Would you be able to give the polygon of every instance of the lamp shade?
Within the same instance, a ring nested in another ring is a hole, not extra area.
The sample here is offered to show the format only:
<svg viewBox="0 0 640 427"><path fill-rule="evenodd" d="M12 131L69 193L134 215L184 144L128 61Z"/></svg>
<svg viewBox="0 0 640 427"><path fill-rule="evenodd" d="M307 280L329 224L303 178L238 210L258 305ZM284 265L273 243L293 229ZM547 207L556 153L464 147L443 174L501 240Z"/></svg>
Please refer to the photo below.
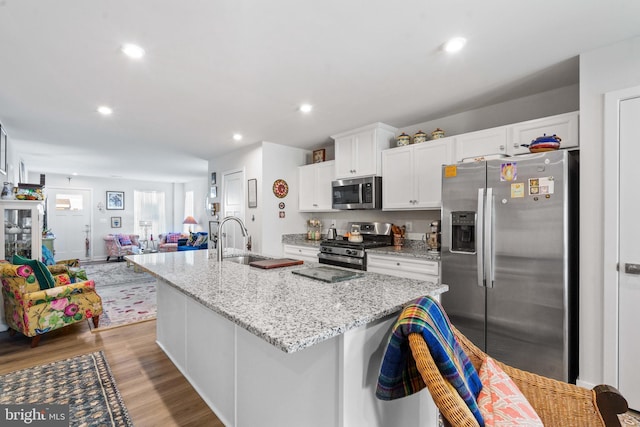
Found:
<svg viewBox="0 0 640 427"><path fill-rule="evenodd" d="M183 224L187 224L192 225L198 224L198 223L193 216L188 216L184 219Z"/></svg>

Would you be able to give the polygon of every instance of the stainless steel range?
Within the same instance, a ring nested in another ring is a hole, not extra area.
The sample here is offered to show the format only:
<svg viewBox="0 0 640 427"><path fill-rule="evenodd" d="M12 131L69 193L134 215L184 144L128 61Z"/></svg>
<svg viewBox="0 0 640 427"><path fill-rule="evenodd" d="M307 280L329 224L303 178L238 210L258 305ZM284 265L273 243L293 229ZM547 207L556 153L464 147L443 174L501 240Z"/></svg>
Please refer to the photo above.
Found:
<svg viewBox="0 0 640 427"><path fill-rule="evenodd" d="M368 222L352 222L348 224L347 229L356 231L352 234L357 236L351 240L361 240L357 235L361 236L362 241L350 241L346 239L324 240L320 243L319 263L339 266L366 271L366 249L393 245L393 240L390 223Z"/></svg>

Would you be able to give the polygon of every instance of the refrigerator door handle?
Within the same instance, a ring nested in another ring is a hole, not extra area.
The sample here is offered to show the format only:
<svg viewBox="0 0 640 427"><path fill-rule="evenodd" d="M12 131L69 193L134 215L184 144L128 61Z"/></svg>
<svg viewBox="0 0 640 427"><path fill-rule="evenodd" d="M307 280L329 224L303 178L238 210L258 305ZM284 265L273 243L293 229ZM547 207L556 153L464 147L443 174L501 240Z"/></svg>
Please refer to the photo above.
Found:
<svg viewBox="0 0 640 427"><path fill-rule="evenodd" d="M486 278L485 286L489 288L493 288L494 276L494 262L493 239L493 188L487 188L486 191L485 210L484 235L484 247L482 248L484 260L484 267Z"/></svg>
<svg viewBox="0 0 640 427"><path fill-rule="evenodd" d="M483 287L485 286L484 279L484 253L483 248L484 220L484 188L479 188L478 192L477 209L475 229L476 233L475 240L476 238L476 251L477 273L477 286Z"/></svg>

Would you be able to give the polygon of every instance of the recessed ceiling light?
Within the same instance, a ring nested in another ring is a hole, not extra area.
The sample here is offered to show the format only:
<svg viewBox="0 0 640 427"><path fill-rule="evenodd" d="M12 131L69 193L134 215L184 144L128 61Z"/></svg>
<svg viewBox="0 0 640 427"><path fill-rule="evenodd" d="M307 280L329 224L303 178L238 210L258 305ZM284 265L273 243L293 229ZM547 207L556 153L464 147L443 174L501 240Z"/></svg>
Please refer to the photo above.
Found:
<svg viewBox="0 0 640 427"><path fill-rule="evenodd" d="M236 134L233 135L233 139L236 141L239 141L243 139L241 138L243 138L241 134L236 133Z"/></svg>
<svg viewBox="0 0 640 427"><path fill-rule="evenodd" d="M312 111L313 107L312 105L308 104L302 104L299 108L300 111L304 113L308 113Z"/></svg>
<svg viewBox="0 0 640 427"><path fill-rule="evenodd" d="M444 44L443 48L446 52L453 53L460 51L465 45L467 41L465 38L461 37L455 37L448 41Z"/></svg>
<svg viewBox="0 0 640 427"><path fill-rule="evenodd" d="M142 58L145 54L145 52L143 48L137 45L133 44L124 44L121 48L121 50L124 54L133 59L138 59Z"/></svg>
<svg viewBox="0 0 640 427"><path fill-rule="evenodd" d="M108 116L106 115L110 115L114 112L113 111L110 107L106 106L99 106L96 111L103 115Z"/></svg>

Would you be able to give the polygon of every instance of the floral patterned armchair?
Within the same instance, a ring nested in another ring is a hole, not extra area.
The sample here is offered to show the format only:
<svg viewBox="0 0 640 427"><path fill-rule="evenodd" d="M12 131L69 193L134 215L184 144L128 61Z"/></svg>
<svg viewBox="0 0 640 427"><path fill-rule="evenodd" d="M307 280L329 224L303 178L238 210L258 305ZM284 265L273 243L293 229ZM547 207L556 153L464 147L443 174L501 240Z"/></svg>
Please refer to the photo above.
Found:
<svg viewBox="0 0 640 427"><path fill-rule="evenodd" d="M47 267L53 276L55 283L54 287L42 289L34 273L33 268L28 265L16 265L8 263L0 263L0 273L4 302L5 320L10 329L10 334L14 335L16 330L31 338L31 347L36 347L41 337L44 333L88 319L92 318L94 326L98 326L100 315L103 311L101 297L95 292L95 286L93 280L71 283L66 265L56 265Z"/></svg>
<svg viewBox="0 0 640 427"><path fill-rule="evenodd" d="M111 257L115 257L119 261L123 261L125 255L133 254L135 250L139 249L140 244L139 241L139 235L131 234L109 234L103 237L106 245L107 253L107 262Z"/></svg>

